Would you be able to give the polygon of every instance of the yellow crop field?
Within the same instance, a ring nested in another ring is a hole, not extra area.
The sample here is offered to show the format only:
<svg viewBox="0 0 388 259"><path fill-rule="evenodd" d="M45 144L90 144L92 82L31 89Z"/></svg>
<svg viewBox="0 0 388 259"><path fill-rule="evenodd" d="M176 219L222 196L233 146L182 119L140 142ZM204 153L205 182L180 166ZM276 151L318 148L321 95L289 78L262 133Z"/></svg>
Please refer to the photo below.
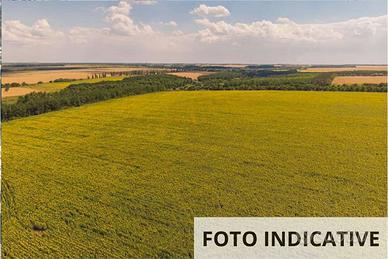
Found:
<svg viewBox="0 0 388 259"><path fill-rule="evenodd" d="M387 83L387 76L336 76L333 81L332 84L336 85L349 84L374 84Z"/></svg>
<svg viewBox="0 0 388 259"><path fill-rule="evenodd" d="M193 256L193 217L205 216L387 216L386 134L387 98L385 93L269 91L170 91L120 98L6 122L2 125L2 248L3 256L18 258L66 257L109 258L180 258Z"/></svg>
<svg viewBox="0 0 388 259"><path fill-rule="evenodd" d="M194 80L197 80L199 76L208 75L213 73L211 72L174 72L172 73L168 73L168 74L177 76L182 77L190 78Z"/></svg>

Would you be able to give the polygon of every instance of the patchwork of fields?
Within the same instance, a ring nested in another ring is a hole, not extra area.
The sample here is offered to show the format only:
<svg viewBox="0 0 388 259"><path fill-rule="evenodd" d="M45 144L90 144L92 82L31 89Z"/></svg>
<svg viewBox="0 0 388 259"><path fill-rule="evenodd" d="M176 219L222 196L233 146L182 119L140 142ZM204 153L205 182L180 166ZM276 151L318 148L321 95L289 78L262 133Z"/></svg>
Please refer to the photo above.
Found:
<svg viewBox="0 0 388 259"><path fill-rule="evenodd" d="M2 97L3 101L8 102L16 102L17 99L15 97L21 96L33 92L53 92L58 91L67 87L73 84L90 83L94 83L104 81L116 81L121 80L125 77L121 76L116 76L114 77L98 78L92 79L88 79L78 80L67 82L56 82L36 84L29 85L25 87L11 87L6 92L5 88L2 88Z"/></svg>
<svg viewBox="0 0 388 259"><path fill-rule="evenodd" d="M34 84L40 81L44 82L48 82L59 78L70 79L86 79L93 76L95 74L100 74L105 73L109 75L112 73L123 73L133 71L141 71L156 70L152 68L142 67L84 67L86 68L68 69L42 70L25 71L9 72L4 72L2 75L2 82L5 83L14 83L12 82L21 83Z"/></svg>
<svg viewBox="0 0 388 259"><path fill-rule="evenodd" d="M72 84L91 83L95 83L105 81L116 81L121 80L125 77L123 76L116 76L112 77L100 78L78 80L67 82L58 82L46 83L30 85L27 87L35 90L49 92L57 91L65 88Z"/></svg>
<svg viewBox="0 0 388 259"><path fill-rule="evenodd" d="M287 91L199 91L194 92L165 92L122 98L3 123L3 172L2 176L3 224L3 255L28 258L47 256L60 257L109 257L192 257L193 216L386 216L386 158L386 93L305 92Z"/></svg>

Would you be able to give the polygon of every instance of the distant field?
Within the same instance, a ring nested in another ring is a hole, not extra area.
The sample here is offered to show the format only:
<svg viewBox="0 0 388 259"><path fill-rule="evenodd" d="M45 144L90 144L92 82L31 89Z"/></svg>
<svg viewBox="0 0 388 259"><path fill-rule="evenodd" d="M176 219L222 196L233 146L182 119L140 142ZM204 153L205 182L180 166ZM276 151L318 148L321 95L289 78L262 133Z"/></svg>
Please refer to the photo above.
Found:
<svg viewBox="0 0 388 259"><path fill-rule="evenodd" d="M332 84L336 85L343 84L361 84L365 83L370 84L374 84L387 83L387 76L336 76L333 81Z"/></svg>
<svg viewBox="0 0 388 259"><path fill-rule="evenodd" d="M193 216L386 216L387 207L386 184L386 129L386 93L305 92L287 91L196 91L192 92L163 92L117 99L2 123L2 250L4 255L16 258L68 257L155 258L180 258L193 256Z"/></svg>
<svg viewBox="0 0 388 259"><path fill-rule="evenodd" d="M302 72L331 72L350 71L385 71L387 70L387 66L357 66L353 67L324 67L308 68L300 70Z"/></svg>
<svg viewBox="0 0 388 259"><path fill-rule="evenodd" d="M172 73L167 73L169 74L182 77L190 78L194 80L197 80L199 76L212 74L214 72L176 72Z"/></svg>
<svg viewBox="0 0 388 259"><path fill-rule="evenodd" d="M13 87L6 91L3 87L2 90L2 98L14 97L19 96L25 95L30 93L40 91L38 90L25 87Z"/></svg>
<svg viewBox="0 0 388 259"><path fill-rule="evenodd" d="M39 82L39 81L46 82L52 81L56 79L62 78L67 79L85 79L95 74L102 73L119 72L123 72L145 70L153 70L152 68L132 67L94 67L92 68L69 69L47 70L26 71L16 72L3 72L2 79L3 83L12 83L12 82L32 84Z"/></svg>
<svg viewBox="0 0 388 259"><path fill-rule="evenodd" d="M12 87L7 91L6 92L4 88L2 88L2 97L3 99L11 97L15 97L25 95L32 92L51 92L60 90L65 88L72 84L87 83L94 83L104 81L112 81L121 80L125 77L107 77L105 78L87 79L79 80L68 82L60 82L44 83L40 84L30 85L26 87Z"/></svg>
<svg viewBox="0 0 388 259"><path fill-rule="evenodd" d="M12 103L16 103L19 97L20 96L12 96L10 97L3 97L1 100L1 101L3 104L6 103L10 104Z"/></svg>
<svg viewBox="0 0 388 259"><path fill-rule="evenodd" d="M220 66L230 68L243 68L247 66L246 64L203 64L206 66L213 66L218 67Z"/></svg>
<svg viewBox="0 0 388 259"><path fill-rule="evenodd" d="M125 77L121 76L114 76L116 77L97 78L93 79L89 79L77 80L69 82L57 82L38 84L28 86L29 88L43 91L48 92L50 92L60 90L65 88L72 84L89 83L94 83L104 81L116 81L121 80Z"/></svg>

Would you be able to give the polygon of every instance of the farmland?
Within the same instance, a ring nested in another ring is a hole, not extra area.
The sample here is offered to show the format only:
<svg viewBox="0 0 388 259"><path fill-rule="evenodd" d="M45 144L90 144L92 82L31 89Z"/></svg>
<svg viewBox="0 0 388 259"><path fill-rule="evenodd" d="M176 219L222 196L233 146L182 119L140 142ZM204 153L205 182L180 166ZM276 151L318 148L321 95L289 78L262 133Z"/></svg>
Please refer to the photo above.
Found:
<svg viewBox="0 0 388 259"><path fill-rule="evenodd" d="M86 79L91 77L96 74L101 74L105 73L109 76L115 73L122 73L138 71L148 71L155 70L151 68L139 67L78 67L71 69L62 69L62 68L47 70L27 70L7 72L3 72L2 79L3 83L21 83L34 84L40 82L48 82L59 78L70 79Z"/></svg>
<svg viewBox="0 0 388 259"><path fill-rule="evenodd" d="M156 93L121 98L21 119L3 123L3 172L2 176L3 226L3 255L19 258L55 257L192 257L193 217L198 216L386 216L387 207L386 192L386 93L370 93L275 91L180 91Z"/></svg>
<svg viewBox="0 0 388 259"><path fill-rule="evenodd" d="M383 83L387 84L387 76L336 76L333 81L332 84L336 85L343 84L378 84Z"/></svg>
<svg viewBox="0 0 388 259"><path fill-rule="evenodd" d="M203 64L206 66L210 66L208 67L215 66L222 66L228 68L243 68L247 66L246 64Z"/></svg>
<svg viewBox="0 0 388 259"><path fill-rule="evenodd" d="M65 88L69 86L69 85L85 83L95 83L103 81L114 81L121 80L125 77L121 76L116 76L114 77L99 78L91 79L87 79L77 80L66 82L56 82L37 84L29 85L28 87L35 90L49 92L57 91Z"/></svg>
<svg viewBox="0 0 388 259"><path fill-rule="evenodd" d="M212 74L212 72L195 72L191 71L193 72L179 72L167 73L169 74L181 77L184 77L189 78L193 80L197 80L198 78L198 77Z"/></svg>
<svg viewBox="0 0 388 259"><path fill-rule="evenodd" d="M345 67L347 66L329 67L316 67L306 68L299 71L303 72L333 72L352 71L387 71L388 66L367 66L363 65L365 66L351 66Z"/></svg>
<svg viewBox="0 0 388 259"><path fill-rule="evenodd" d="M74 84L89 83L95 83L103 81L114 81L121 80L125 77L120 77L114 76L116 77L97 78L93 79L89 79L77 80L66 82L52 82L37 84L32 84L25 87L12 87L6 91L3 87L2 90L2 97L3 101L7 102L11 102L15 101L15 97L22 96L32 92L51 92L58 91L67 87Z"/></svg>
<svg viewBox="0 0 388 259"><path fill-rule="evenodd" d="M16 97L19 96L28 94L35 91L40 91L36 89L33 89L25 87L15 87L13 88L12 88L7 91L3 88L2 89L2 98Z"/></svg>

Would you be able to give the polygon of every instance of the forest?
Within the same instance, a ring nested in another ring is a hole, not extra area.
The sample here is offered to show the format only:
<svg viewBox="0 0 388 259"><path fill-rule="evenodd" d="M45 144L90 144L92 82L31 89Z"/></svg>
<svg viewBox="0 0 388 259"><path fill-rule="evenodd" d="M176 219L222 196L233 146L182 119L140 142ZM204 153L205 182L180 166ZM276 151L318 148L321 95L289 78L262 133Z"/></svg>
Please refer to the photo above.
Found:
<svg viewBox="0 0 388 259"><path fill-rule="evenodd" d="M374 84L332 85L331 82L338 73L293 73L290 71L282 71L286 75L276 76L272 75L267 77L263 76L258 77L258 76L247 75L243 76L232 76L231 73L221 73L205 76L201 76L198 83L189 85L185 90L292 90L315 91L346 91L369 92L387 92L387 85L383 83L379 84Z"/></svg>

